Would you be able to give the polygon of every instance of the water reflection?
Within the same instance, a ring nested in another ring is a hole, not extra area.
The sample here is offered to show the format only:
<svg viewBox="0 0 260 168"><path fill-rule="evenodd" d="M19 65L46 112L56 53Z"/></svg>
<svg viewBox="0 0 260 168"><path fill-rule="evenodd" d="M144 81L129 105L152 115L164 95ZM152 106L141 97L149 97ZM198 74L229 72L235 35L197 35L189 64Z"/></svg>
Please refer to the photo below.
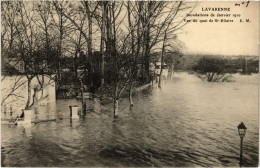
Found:
<svg viewBox="0 0 260 168"><path fill-rule="evenodd" d="M120 117L114 121L111 104L102 102L98 99L88 100L87 105L88 109L85 118L70 120L69 105L78 105L81 109L81 102L76 100L58 100L57 103L36 107L35 119L44 120L56 119L56 122L41 122L37 124L32 124L31 128L2 125L2 166L100 166L180 166L184 167L207 166L239 166L239 145L240 141L237 131L237 124L244 120L248 129L244 141L244 166L258 166L258 83L209 83L203 82L191 75L185 73L175 74L173 81L167 81L161 88L154 87L139 93L134 99L134 105L130 111L128 99L122 99L119 106Z"/></svg>

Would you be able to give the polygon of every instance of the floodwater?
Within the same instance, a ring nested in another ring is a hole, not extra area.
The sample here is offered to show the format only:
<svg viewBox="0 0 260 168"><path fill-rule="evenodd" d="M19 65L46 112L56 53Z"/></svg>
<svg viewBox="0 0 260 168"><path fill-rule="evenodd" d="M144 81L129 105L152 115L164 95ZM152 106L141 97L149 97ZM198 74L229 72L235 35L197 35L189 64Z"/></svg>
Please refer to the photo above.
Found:
<svg viewBox="0 0 260 168"><path fill-rule="evenodd" d="M111 104L102 103L97 99L89 100L87 116L83 119L69 120L69 105L80 105L80 101L72 100L59 100L55 103L36 107L35 110L37 114L33 115L39 120L56 119L58 121L42 122L29 126L14 126L2 125L1 142L2 150L1 154L2 166L65 166L69 167L102 166L140 166L172 166L191 167L200 166L205 167L218 166L226 166L231 167L239 165L240 140L237 129L238 124L243 121L247 128L243 149L243 166L258 167L258 141L259 137L258 128L258 75L250 76L234 75L240 80L236 82L218 83L209 83L201 81L193 75L185 73L175 73L173 79L165 81L161 89L155 86L138 94L134 99L135 106L130 110L127 99L121 99L119 111L121 115L114 121Z"/></svg>

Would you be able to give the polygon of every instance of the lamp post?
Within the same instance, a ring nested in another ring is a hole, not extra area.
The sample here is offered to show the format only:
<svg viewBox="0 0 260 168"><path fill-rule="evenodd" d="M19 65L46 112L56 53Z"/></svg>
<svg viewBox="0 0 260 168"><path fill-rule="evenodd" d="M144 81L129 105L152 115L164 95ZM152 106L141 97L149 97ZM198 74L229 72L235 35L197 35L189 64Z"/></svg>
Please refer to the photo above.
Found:
<svg viewBox="0 0 260 168"><path fill-rule="evenodd" d="M241 141L240 146L240 168L242 165L242 151L243 139L246 133L246 129L247 129L243 122L241 122L238 126L238 131L240 138Z"/></svg>

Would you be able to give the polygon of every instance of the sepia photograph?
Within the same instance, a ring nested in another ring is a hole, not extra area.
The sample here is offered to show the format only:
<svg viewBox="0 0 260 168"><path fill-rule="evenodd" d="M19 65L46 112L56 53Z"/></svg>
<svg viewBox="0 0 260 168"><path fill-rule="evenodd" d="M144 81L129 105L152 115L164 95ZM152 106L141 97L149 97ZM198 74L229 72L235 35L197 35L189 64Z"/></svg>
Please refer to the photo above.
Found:
<svg viewBox="0 0 260 168"><path fill-rule="evenodd" d="M259 167L259 41L260 1L183 1L121 0L94 1L80 0L3 0L1 4L1 167Z"/></svg>

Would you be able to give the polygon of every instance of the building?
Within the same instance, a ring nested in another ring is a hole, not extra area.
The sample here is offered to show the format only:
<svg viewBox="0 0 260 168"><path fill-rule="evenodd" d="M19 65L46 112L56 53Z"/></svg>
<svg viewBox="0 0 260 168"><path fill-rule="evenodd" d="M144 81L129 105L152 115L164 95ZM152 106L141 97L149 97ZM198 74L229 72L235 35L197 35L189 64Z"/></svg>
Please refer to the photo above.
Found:
<svg viewBox="0 0 260 168"><path fill-rule="evenodd" d="M155 63L155 73L158 77L160 75L161 69L161 61L159 61ZM166 78L168 77L168 69L166 64L164 63L163 62L162 71L163 69L162 76Z"/></svg>

